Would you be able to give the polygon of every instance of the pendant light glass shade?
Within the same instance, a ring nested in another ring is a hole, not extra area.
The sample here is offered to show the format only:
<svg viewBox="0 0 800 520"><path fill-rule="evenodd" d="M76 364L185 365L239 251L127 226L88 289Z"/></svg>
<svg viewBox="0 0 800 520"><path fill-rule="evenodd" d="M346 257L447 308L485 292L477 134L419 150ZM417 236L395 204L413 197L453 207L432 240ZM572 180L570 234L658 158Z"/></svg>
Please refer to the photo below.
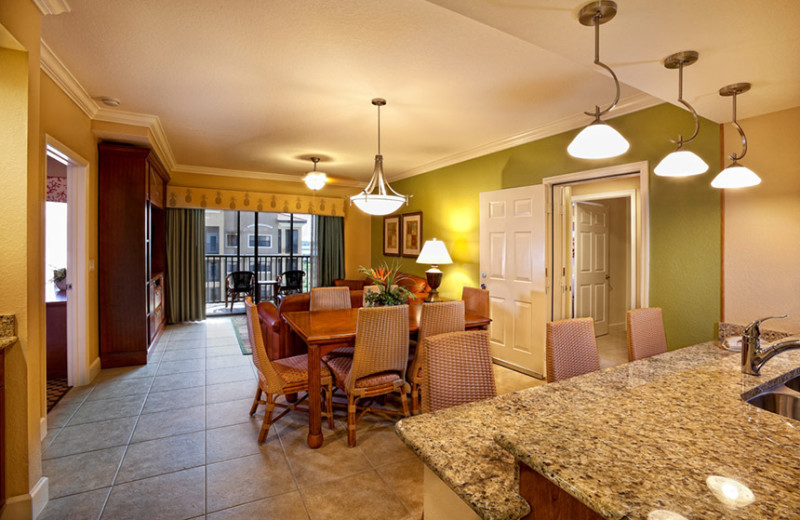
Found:
<svg viewBox="0 0 800 520"><path fill-rule="evenodd" d="M679 69L679 80L678 101L689 109L693 117L695 125L693 134L688 139L684 139L682 135L678 135L678 140L672 142L678 144L677 149L661 160L654 170L655 175L670 177L685 177L705 173L709 168L708 164L693 152L683 149L683 146L696 138L699 132L699 121L696 111L688 102L683 99L683 68L696 62L700 55L695 51L683 51L667 57L663 62L666 69Z"/></svg>
<svg viewBox="0 0 800 520"><path fill-rule="evenodd" d="M614 157L625 153L629 148L629 143L620 133L607 124L598 120L583 129L573 140L567 148L568 153L573 157L585 159L600 159Z"/></svg>
<svg viewBox="0 0 800 520"><path fill-rule="evenodd" d="M383 170L383 158L380 152L380 107L386 105L386 100L380 98L372 99L372 104L378 107L378 153L375 157L375 164L373 173L370 181L366 188L360 193L350 197L351 203L356 205L362 211L371 215L378 216L390 214L400 208L403 203L407 204L409 196L405 196L396 192L387 182Z"/></svg>
<svg viewBox="0 0 800 520"><path fill-rule="evenodd" d="M620 86L616 75L608 65L600 61L599 54L599 26L613 19L617 11L617 4L610 0L598 0L585 5L580 11L578 17L581 24L587 26L595 26L595 51L594 64L604 68L613 78L616 90L615 100L606 108L602 109L596 105L594 112L584 112L590 116L594 116L595 120L575 137L568 147L567 151L571 156L584 159L601 159L615 157L624 153L629 149L629 143L620 133L602 121L600 117L615 108L620 99Z"/></svg>
<svg viewBox="0 0 800 520"><path fill-rule="evenodd" d="M711 186L719 189L738 188L748 187L758 185L761 181L760 177L747 167L742 166L736 162L734 162L718 174L711 183Z"/></svg>
<svg viewBox="0 0 800 520"><path fill-rule="evenodd" d="M321 159L318 157L310 157L310 160L314 163L314 167L313 171L309 171L303 179L307 187L313 191L317 191L324 187L327 181L327 175L323 172L319 172L316 170L317 164Z"/></svg>
<svg viewBox="0 0 800 520"><path fill-rule="evenodd" d="M679 149L672 152L659 162L654 171L655 175L670 177L682 177L696 175L706 172L709 168L708 164L693 152L686 150Z"/></svg>

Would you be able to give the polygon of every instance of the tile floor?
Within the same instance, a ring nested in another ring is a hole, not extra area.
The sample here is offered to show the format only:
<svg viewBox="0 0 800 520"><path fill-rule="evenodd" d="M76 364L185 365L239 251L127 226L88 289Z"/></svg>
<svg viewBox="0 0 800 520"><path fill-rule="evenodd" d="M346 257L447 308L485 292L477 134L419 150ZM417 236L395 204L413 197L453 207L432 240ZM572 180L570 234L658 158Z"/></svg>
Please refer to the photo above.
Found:
<svg viewBox="0 0 800 520"><path fill-rule="evenodd" d="M48 415L48 433L43 443L43 474L49 478L50 501L40 518L80 520L175 519L239 520L252 518L299 519L417 519L422 513L422 464L395 435L393 421L367 415L358 426L358 447L347 447L343 410L338 413L334 432L324 427L325 445L317 451L306 447L307 417L299 412L291 413L273 426L264 445L257 445L256 438L263 415L263 406L253 419L248 414L257 383L250 356L241 355L229 318L211 318L204 322L168 327L145 366L104 370L90 386L73 388ZM542 383L496 365L498 392L503 393Z"/></svg>
<svg viewBox="0 0 800 520"><path fill-rule="evenodd" d="M625 324L609 325L609 333L596 338L601 368L605 368L629 362L628 361L626 326Z"/></svg>

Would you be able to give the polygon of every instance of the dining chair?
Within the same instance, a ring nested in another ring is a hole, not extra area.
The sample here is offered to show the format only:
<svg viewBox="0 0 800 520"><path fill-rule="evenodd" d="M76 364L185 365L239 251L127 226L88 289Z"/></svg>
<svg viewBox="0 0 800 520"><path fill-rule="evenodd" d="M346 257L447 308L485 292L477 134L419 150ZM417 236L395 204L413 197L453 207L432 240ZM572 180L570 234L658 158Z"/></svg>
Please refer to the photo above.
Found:
<svg viewBox="0 0 800 520"><path fill-rule="evenodd" d="M629 361L633 361L667 352L667 345L663 323L662 308L642 308L627 311L627 344Z"/></svg>
<svg viewBox="0 0 800 520"><path fill-rule="evenodd" d="M461 331L465 331L465 303L461 301L442 301L431 303L423 303L420 316L418 336L414 353L411 357L407 377L411 386L412 414L418 414L420 410L420 393L423 382L422 377L422 367L424 357L421 353L425 339L440 334Z"/></svg>
<svg viewBox="0 0 800 520"><path fill-rule="evenodd" d="M305 272L301 270L291 270L281 273L277 278L277 283L276 294L280 297L285 295L298 293L303 291L303 280L305 276Z"/></svg>
<svg viewBox="0 0 800 520"><path fill-rule="evenodd" d="M347 419L348 443L351 447L356 445L356 425L366 412L372 410L399 415L399 411L371 407L375 397L399 392L402 403L402 416L409 416L407 399L408 385L405 381L408 353L408 305L364 308L358 310L354 353L352 357L342 356L332 358L328 364L334 376L336 386L345 392L348 398ZM370 399L361 409L361 413L356 415L358 401L364 398Z"/></svg>
<svg viewBox="0 0 800 520"><path fill-rule="evenodd" d="M465 310L482 316L489 317L490 315L490 304L489 291L484 289L470 287L464 286L462 289L462 299L465 304Z"/></svg>
<svg viewBox="0 0 800 520"><path fill-rule="evenodd" d="M496 386L488 332L479 330L447 333L429 337L424 340L423 357L422 412L426 413L496 396Z"/></svg>
<svg viewBox="0 0 800 520"><path fill-rule="evenodd" d="M575 318L546 323L546 353L547 383L555 382L598 370L600 366L592 318Z"/></svg>
<svg viewBox="0 0 800 520"><path fill-rule="evenodd" d="M308 412L308 408L298 407L308 396L308 355L303 354L271 361L267 356L257 312L251 298L247 297L245 301L249 339L252 351L252 359L258 375L258 385L253 403L249 415L254 415L259 404L267 405L258 439L259 444L264 442L271 426L290 411L297 410ZM325 392L325 405L323 415L327 416L329 429L334 429L332 399L332 377L328 368L321 363L321 386ZM295 393L306 392L305 396L292 403L277 403L277 397ZM275 406L286 409L273 419L272 417ZM260 399L263 392L265 399Z"/></svg>
<svg viewBox="0 0 800 520"><path fill-rule="evenodd" d="M311 289L309 311L348 309L351 308L350 291L349 287L320 287Z"/></svg>
<svg viewBox="0 0 800 520"><path fill-rule="evenodd" d="M226 276L225 287L225 307L228 308L228 301L230 297L230 306L232 311L237 297L247 296L254 297L255 293L255 273L251 271L236 271L230 273Z"/></svg>

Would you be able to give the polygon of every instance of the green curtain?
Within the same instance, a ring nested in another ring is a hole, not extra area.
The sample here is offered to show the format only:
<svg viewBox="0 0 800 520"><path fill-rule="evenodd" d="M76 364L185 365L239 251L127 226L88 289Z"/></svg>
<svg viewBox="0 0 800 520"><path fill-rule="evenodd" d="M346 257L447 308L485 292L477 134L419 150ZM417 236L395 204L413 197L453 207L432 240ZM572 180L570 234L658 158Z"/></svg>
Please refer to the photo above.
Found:
<svg viewBox="0 0 800 520"><path fill-rule="evenodd" d="M335 279L343 279L345 275L344 256L344 217L318 216L316 229L317 237L316 244L318 259L318 286L332 286Z"/></svg>
<svg viewBox="0 0 800 520"><path fill-rule="evenodd" d="M167 236L167 319L169 323L178 323L186 321L198 321L206 319L205 300L205 217L203 209L184 209L168 208L166 212Z"/></svg>

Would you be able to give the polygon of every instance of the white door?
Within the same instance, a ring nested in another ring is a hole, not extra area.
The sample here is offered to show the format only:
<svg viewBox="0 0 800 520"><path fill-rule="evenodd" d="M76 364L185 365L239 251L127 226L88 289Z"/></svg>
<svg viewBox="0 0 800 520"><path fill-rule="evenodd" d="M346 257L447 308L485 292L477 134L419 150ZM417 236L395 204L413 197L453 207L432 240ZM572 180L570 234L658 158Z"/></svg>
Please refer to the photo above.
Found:
<svg viewBox="0 0 800 520"><path fill-rule="evenodd" d="M575 317L593 317L595 333L598 336L608 334L608 228L607 208L601 204L589 202L575 202L575 262L574 266L575 280Z"/></svg>
<svg viewBox="0 0 800 520"><path fill-rule="evenodd" d="M481 282L490 293L491 324L490 333L493 357L504 364L516 367L525 372L543 375L545 371L545 355L544 350L546 310L545 283L545 194L543 185L480 193L480 260Z"/></svg>

